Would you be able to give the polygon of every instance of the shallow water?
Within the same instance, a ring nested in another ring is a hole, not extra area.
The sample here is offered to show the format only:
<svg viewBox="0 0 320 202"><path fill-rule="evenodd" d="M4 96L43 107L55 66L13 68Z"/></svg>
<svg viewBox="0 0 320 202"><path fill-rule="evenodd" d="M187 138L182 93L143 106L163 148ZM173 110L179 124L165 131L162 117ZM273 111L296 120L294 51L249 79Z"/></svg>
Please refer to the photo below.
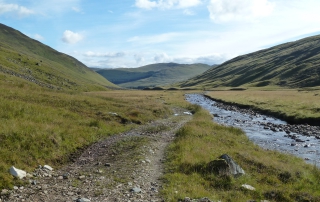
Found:
<svg viewBox="0 0 320 202"><path fill-rule="evenodd" d="M276 127L282 128L287 126L291 126L284 121L258 113L243 113L239 111L233 111L220 108L216 105L216 102L200 94L186 94L186 100L191 103L200 105L214 115L214 121L220 124L241 128L247 135L251 141L265 149L277 150L286 153L292 154L302 158L308 163L315 164L320 168L320 151L319 153L320 140L312 136L308 137L298 133L291 133L276 129L271 130L269 127L266 127L267 124L271 124ZM291 139L293 135L295 139Z"/></svg>

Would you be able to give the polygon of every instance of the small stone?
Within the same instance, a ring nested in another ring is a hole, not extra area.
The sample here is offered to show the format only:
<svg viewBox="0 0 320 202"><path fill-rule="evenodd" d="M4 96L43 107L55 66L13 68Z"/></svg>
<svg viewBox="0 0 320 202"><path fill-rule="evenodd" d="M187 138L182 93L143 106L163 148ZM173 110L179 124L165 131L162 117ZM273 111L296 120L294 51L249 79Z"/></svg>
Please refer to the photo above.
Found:
<svg viewBox="0 0 320 202"><path fill-rule="evenodd" d="M144 160L148 163L151 163L151 160L148 159Z"/></svg>
<svg viewBox="0 0 320 202"><path fill-rule="evenodd" d="M86 198L79 198L81 199L77 199L76 202L90 202L90 200Z"/></svg>
<svg viewBox="0 0 320 202"><path fill-rule="evenodd" d="M135 187L130 190L130 191L134 193L141 193L142 190L140 188L136 187Z"/></svg>
<svg viewBox="0 0 320 202"><path fill-rule="evenodd" d="M79 176L79 178L80 180L85 179L85 176L83 175L81 176Z"/></svg>
<svg viewBox="0 0 320 202"><path fill-rule="evenodd" d="M60 176L56 179L61 180L63 179L63 176Z"/></svg>
<svg viewBox="0 0 320 202"><path fill-rule="evenodd" d="M184 202L191 202L191 199L189 197L185 197L183 201Z"/></svg>
<svg viewBox="0 0 320 202"><path fill-rule="evenodd" d="M68 179L69 178L69 174L68 173L64 173L66 174L63 174L63 179Z"/></svg>
<svg viewBox="0 0 320 202"><path fill-rule="evenodd" d="M244 184L241 186L246 189L254 191L256 189L250 185Z"/></svg>
<svg viewBox="0 0 320 202"><path fill-rule="evenodd" d="M43 168L44 169L51 171L53 171L53 168L52 167L48 165L44 165Z"/></svg>

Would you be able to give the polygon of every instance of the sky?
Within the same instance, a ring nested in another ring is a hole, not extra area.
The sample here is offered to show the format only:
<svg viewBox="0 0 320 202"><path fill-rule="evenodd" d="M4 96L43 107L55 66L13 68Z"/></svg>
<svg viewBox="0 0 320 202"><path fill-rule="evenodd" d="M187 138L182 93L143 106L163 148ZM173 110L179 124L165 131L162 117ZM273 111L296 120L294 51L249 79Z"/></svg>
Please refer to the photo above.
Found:
<svg viewBox="0 0 320 202"><path fill-rule="evenodd" d="M309 36L320 34L320 0L182 0L46 0L0 0L0 22L20 31L26 35L43 43L59 51L75 57L89 67L110 68L126 67L131 68L156 63L172 62L184 64L203 63L211 65L220 64L237 56L267 48L283 43L297 40Z"/></svg>

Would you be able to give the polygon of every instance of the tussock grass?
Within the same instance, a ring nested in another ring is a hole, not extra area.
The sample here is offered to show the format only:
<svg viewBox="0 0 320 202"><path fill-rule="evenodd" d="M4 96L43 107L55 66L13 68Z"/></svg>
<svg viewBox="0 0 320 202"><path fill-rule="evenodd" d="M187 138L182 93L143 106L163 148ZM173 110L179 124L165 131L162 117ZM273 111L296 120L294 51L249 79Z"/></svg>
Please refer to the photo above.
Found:
<svg viewBox="0 0 320 202"><path fill-rule="evenodd" d="M251 90L247 91L212 91L208 93L210 97L228 102L235 103L246 106L250 106L256 109L262 110L294 123L311 123L319 125L320 121L320 91L318 90L307 91L289 90L263 91L255 90Z"/></svg>
<svg viewBox="0 0 320 202"><path fill-rule="evenodd" d="M193 120L178 131L175 140L169 147L167 151L166 173L164 177L165 185L162 193L167 201L175 201L186 197L197 198L208 197L213 200L232 201L262 200L264 199L272 201L320 201L320 189L319 177L320 171L316 168L303 162L302 159L274 151L267 151L253 144L240 129L222 126L212 122L212 118L209 113L195 106L195 112ZM218 176L208 171L207 164L223 154L228 154L245 170L246 175L238 178ZM241 188L241 184L248 184L256 188L256 191L251 191Z"/></svg>
<svg viewBox="0 0 320 202"><path fill-rule="evenodd" d="M169 109L159 98L161 92L131 91L108 91L92 93L68 92L60 92L47 90L36 85L7 75L2 75L0 82L0 184L0 189L13 186L13 177L8 173L8 169L12 166L31 172L38 165L48 164L57 168L68 161L70 155L79 149L87 146L101 139L130 129L134 127L138 124L142 124L159 118L163 118L172 113Z"/></svg>

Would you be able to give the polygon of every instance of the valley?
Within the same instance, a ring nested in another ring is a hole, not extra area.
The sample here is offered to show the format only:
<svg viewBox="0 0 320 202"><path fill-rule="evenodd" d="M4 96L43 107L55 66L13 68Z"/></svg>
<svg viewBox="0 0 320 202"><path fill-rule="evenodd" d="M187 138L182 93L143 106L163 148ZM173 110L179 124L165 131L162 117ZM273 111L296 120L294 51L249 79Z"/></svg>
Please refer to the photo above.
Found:
<svg viewBox="0 0 320 202"><path fill-rule="evenodd" d="M153 64L134 69L127 68L113 69L91 69L73 57L59 52L5 25L0 25L0 202L15 201L192 201L204 202L221 201L320 201L320 177L318 150L320 131L319 73L320 39L318 35L279 45L234 58L219 65L164 63ZM233 167L220 157L226 153L243 169L243 175L237 176L220 170L219 165L225 165L227 170ZM21 179L7 172L13 166L29 174ZM215 111L210 113L201 106L211 109L228 111L220 114ZM254 135L245 135L251 128L255 128ZM193 98L197 94L206 96Z"/></svg>

